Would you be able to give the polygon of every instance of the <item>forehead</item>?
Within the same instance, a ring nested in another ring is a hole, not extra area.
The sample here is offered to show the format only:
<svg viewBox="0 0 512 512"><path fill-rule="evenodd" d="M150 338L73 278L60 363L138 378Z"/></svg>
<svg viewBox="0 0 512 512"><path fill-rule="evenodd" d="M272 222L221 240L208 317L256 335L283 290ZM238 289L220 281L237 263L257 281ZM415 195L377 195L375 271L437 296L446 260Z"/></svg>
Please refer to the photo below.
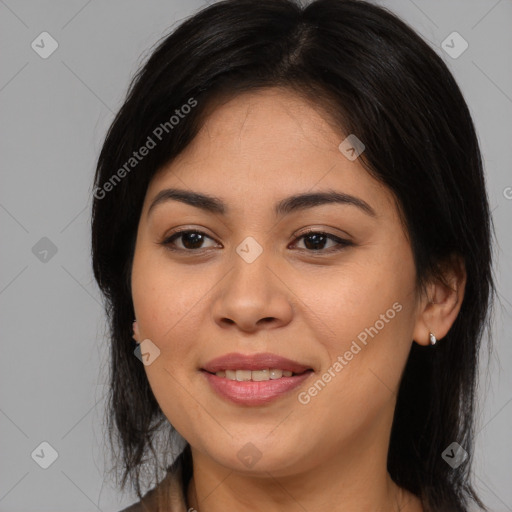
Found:
<svg viewBox="0 0 512 512"><path fill-rule="evenodd" d="M168 165L163 167L154 177L148 189L147 198L152 199L163 189L176 187L206 192L225 198L227 203L254 204L267 200L273 203L285 196L320 189L335 189L348 194L363 196L367 202L380 203L382 208L390 205L389 192L366 171L358 159L351 161L340 151L339 146L346 137L341 128L336 128L326 117L320 108L288 89L273 88L244 93L217 105L209 114L194 140Z"/></svg>

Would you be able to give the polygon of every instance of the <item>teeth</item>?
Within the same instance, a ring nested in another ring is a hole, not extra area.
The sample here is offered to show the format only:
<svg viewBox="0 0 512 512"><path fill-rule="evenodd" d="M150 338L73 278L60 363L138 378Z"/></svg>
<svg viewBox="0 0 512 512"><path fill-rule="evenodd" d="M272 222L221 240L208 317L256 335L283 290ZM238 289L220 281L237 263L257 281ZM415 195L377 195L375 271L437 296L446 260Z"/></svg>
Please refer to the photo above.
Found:
<svg viewBox="0 0 512 512"><path fill-rule="evenodd" d="M269 369L262 369L264 370L253 371L251 372L253 381L265 381L269 380Z"/></svg>
<svg viewBox="0 0 512 512"><path fill-rule="evenodd" d="M277 379L281 378L283 374L282 370L278 369L271 369L270 372L270 379Z"/></svg>
<svg viewBox="0 0 512 512"><path fill-rule="evenodd" d="M226 378L230 380L245 381L266 381L271 379L274 380L283 377L291 377L293 371L277 369L270 369L265 369L252 371L250 370L228 370L216 372L216 376Z"/></svg>
<svg viewBox="0 0 512 512"><path fill-rule="evenodd" d="M251 373L253 373L249 370L236 370L236 380L239 381L247 381L251 380Z"/></svg>

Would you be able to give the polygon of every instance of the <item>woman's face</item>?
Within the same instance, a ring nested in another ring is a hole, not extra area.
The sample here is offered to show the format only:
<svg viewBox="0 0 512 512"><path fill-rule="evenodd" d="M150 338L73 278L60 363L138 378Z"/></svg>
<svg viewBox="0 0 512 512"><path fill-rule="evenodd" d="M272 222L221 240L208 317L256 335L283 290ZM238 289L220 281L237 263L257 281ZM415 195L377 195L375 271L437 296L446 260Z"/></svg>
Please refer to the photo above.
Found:
<svg viewBox="0 0 512 512"><path fill-rule="evenodd" d="M419 319L413 256L390 192L365 172L358 159L338 148L346 136L335 131L313 106L283 88L243 94L216 109L188 148L172 164L158 172L148 188L139 224L132 273L132 292L139 333L143 353L149 353L145 368L151 388L166 417L204 460L246 473L272 472L273 476L294 474L343 457L357 463L364 453L385 460L397 389ZM203 201L192 205L183 200L162 199L149 210L159 192L168 189L211 196L223 204L212 212ZM250 371L288 367L275 355L298 363L295 373L308 369L305 374L289 377L287 373ZM294 195L338 193L340 201L286 200ZM205 369L232 368L226 376L209 374ZM229 357L215 368L208 363L231 353L243 358ZM178 230L194 232L169 239ZM265 354L260 361L242 357ZM322 234L304 236L309 229Z"/></svg>

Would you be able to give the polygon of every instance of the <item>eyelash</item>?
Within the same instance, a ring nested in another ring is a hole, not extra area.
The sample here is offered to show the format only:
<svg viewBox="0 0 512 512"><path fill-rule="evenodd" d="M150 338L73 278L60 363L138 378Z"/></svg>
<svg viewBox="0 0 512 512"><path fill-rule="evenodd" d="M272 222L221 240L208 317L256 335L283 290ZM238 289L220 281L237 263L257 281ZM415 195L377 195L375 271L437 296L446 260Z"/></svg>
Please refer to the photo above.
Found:
<svg viewBox="0 0 512 512"><path fill-rule="evenodd" d="M305 249L299 249L313 255L318 254L327 254L340 251L349 246L353 246L355 244L350 241L325 232L312 229L297 236L292 243L295 243L301 239L311 235L324 235L325 237L338 243L338 247L332 247L328 249L311 250ZM174 233L159 243L171 251L180 252L198 253L205 250L205 248L193 249L187 249L177 248L174 246L174 240L185 234L193 233L202 235L213 240L213 238L208 236L207 234L201 231L193 229L184 229L186 230L181 230Z"/></svg>

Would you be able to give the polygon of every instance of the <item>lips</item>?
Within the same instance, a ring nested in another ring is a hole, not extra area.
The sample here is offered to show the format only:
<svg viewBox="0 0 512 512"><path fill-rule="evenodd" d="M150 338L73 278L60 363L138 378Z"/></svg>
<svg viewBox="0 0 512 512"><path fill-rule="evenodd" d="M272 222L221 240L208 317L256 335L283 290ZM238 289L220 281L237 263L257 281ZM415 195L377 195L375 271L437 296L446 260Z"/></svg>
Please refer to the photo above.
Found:
<svg viewBox="0 0 512 512"><path fill-rule="evenodd" d="M214 359L205 364L202 369L210 373L214 374L221 371L232 370L230 371L244 370L257 371L267 369L274 369L293 373L294 374L301 374L308 370L313 370L308 366L292 360L270 353L262 353L249 355L245 355L240 353L230 353Z"/></svg>
<svg viewBox="0 0 512 512"><path fill-rule="evenodd" d="M264 353L249 355L237 353L231 353L209 361L201 370L212 390L218 395L239 406L264 406L286 395L309 379L314 372L312 368L298 362L274 354Z"/></svg>

